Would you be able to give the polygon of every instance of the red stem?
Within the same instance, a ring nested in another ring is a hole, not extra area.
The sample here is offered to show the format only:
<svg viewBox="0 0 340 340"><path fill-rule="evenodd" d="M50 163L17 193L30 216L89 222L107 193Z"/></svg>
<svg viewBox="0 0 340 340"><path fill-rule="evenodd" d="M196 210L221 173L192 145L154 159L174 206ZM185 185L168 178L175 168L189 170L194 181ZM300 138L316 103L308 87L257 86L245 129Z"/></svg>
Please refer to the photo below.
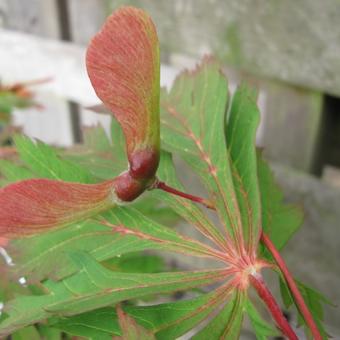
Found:
<svg viewBox="0 0 340 340"><path fill-rule="evenodd" d="M262 299L268 308L273 318L276 322L281 332L291 340L298 340L298 338L285 317L275 299L267 287L264 281L261 276L262 275L256 274L249 275L249 280L251 284L256 290L261 299Z"/></svg>
<svg viewBox="0 0 340 340"><path fill-rule="evenodd" d="M282 273L291 292L294 298L294 300L297 306L304 318L306 323L309 327L315 340L322 340L322 337L313 318L313 317L304 301L304 300L295 282L284 261L280 254L272 242L266 234L262 233L260 238L270 252Z"/></svg>
<svg viewBox="0 0 340 340"><path fill-rule="evenodd" d="M153 188L157 188L167 192L181 197L190 200L201 204L210 209L216 210L215 209L213 205L210 201L197 196L191 195L178 190L169 186L165 183L160 181L157 181Z"/></svg>

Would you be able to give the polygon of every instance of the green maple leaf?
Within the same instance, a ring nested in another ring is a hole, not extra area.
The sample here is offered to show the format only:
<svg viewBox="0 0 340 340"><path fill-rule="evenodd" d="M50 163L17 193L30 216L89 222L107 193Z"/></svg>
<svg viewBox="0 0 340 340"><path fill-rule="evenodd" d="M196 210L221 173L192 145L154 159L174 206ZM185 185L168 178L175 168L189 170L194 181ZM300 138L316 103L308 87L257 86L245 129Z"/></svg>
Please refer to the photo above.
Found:
<svg viewBox="0 0 340 340"><path fill-rule="evenodd" d="M19 296L5 304L6 308L0 324L0 334L5 335L23 327L49 319L50 325L75 335L83 336L87 334L94 339L105 338L122 335L114 304L128 300L132 301L153 294L164 294L201 287L208 287L215 283L217 288L184 301L165 303L149 307L129 306L122 307L132 328L160 339L173 339L186 333L206 320L207 324L193 337L198 339L213 338L238 339L245 314L248 314L258 338L265 338L275 332L261 318L244 290L239 287L230 266L241 251L257 258L259 251L259 235L262 226L269 232L278 246L282 247L290 235L278 231L285 220L293 231L300 222L301 216L291 207L285 209L278 188L273 189L272 176L263 162L257 156L254 142L258 116L254 92L243 85L237 91L230 104L226 79L215 60L205 61L194 73L185 72L178 77L171 92L162 94L162 142L167 151L162 152L158 175L161 180L179 189L185 189L177 178L170 151L182 157L189 164L205 185L209 196L216 206L220 223L213 222L205 210L190 201L156 190L142 198L138 204L116 207L83 222L45 234L13 242L13 249L20 249L21 253L13 254L16 266L10 269L17 276L22 275L39 281L39 294ZM81 181L96 181L92 160L104 165L98 177L107 178L107 168L115 158L107 158L109 148L115 149L114 155L122 154L123 144L109 142L101 130L93 130L82 151L89 150L89 160L86 155L67 153L65 160L52 149L21 138L19 147L26 169L42 176L55 176L66 181L75 169L80 169ZM145 273L118 270L106 265L110 259L144 250L169 251L188 256L208 259L211 263L208 270L180 272ZM197 241L161 223L151 215L146 216L140 205L149 199L156 200L173 210L204 236L206 241ZM38 166L44 157L50 159L48 168ZM17 170L17 176L27 175ZM102 312L103 318L94 318Z"/></svg>

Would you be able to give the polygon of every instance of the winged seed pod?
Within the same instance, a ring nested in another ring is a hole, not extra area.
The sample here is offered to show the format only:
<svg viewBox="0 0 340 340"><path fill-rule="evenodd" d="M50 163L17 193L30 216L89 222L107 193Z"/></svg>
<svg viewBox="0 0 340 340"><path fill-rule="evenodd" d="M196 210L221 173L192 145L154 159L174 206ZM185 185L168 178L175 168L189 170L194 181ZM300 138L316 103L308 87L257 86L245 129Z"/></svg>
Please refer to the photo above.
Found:
<svg viewBox="0 0 340 340"><path fill-rule="evenodd" d="M159 45L156 30L150 17L144 12L138 9L130 7L123 7L114 14L107 20L102 29L94 38L88 47L86 60L88 73L93 86L98 96L112 113L122 126L125 135L129 162L132 176L139 178L148 178L154 175L158 166L160 141L159 124L160 67L159 56Z"/></svg>
<svg viewBox="0 0 340 340"><path fill-rule="evenodd" d="M92 40L87 51L86 62L89 77L98 96L121 125L125 136L129 165L129 169L114 179L97 184L84 184L45 179L36 179L21 181L0 189L0 237L14 237L39 232L77 221L114 206L119 203L133 200L153 184L159 161L160 135L159 130L159 95L160 91L159 74L160 70L159 57L159 45L155 27L151 19L144 11L130 7L122 7L112 14L107 20L102 29Z"/></svg>

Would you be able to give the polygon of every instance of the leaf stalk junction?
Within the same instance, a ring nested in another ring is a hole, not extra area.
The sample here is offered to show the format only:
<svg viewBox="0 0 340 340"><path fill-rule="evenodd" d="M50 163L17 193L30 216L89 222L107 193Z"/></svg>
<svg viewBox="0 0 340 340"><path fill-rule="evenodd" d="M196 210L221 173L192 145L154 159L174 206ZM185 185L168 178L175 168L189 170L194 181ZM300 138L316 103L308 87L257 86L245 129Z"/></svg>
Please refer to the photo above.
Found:
<svg viewBox="0 0 340 340"><path fill-rule="evenodd" d="M257 292L259 296L266 305L281 332L291 340L297 340L299 339L283 314L277 302L265 283L260 272L262 268L272 266L263 260L249 261L242 256L241 261L237 263L234 272L237 273L237 278L233 284L239 289L246 289L250 284ZM294 301L310 330L315 340L322 340L322 337L313 317L306 304L296 284L294 279L281 255L269 237L262 230L260 239L272 256L278 268L282 274L294 299ZM156 180L151 189L159 189L169 193L192 201L201 204L207 208L212 210L216 210L214 204L210 200L183 192L172 187L161 181Z"/></svg>

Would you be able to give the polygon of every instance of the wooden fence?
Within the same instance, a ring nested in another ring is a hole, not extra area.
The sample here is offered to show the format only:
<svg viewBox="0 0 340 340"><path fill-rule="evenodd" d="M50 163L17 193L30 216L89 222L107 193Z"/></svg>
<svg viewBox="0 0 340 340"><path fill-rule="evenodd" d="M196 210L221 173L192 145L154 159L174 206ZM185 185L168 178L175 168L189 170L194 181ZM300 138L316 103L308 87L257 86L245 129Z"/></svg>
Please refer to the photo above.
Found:
<svg viewBox="0 0 340 340"><path fill-rule="evenodd" d="M4 30L0 32L0 76L10 80L20 80L54 75L55 81L46 87L49 94L43 93L41 97L51 114L32 112L29 122L24 113L16 115L16 122L25 122L25 131L49 142L68 144L81 141L80 124L93 122L99 118L80 107L96 100L86 77L84 63L84 46L101 25L107 15L115 8L123 4L130 4L147 9L155 20L160 35L163 69L163 81L169 83L178 69L190 65L206 53L214 53L223 61L233 82L245 79L256 84L261 90L261 107L264 112L259 143L264 146L268 157L304 171L320 175L325 164L340 166L340 106L338 96L340 96L340 26L338 22L340 15L340 2L333 1L289 0L283 1L251 0L176 0L171 1L159 0L0 0L0 25Z"/></svg>

